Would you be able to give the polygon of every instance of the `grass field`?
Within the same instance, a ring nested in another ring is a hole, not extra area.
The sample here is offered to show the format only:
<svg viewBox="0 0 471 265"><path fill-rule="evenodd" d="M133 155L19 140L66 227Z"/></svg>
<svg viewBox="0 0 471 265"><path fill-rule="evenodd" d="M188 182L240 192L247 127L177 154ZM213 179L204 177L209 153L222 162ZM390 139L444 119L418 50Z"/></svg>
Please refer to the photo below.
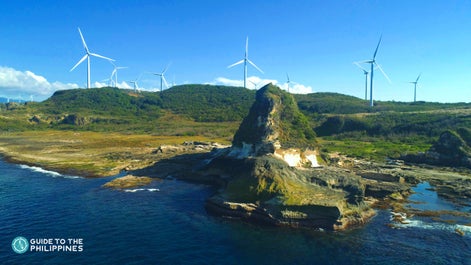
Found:
<svg viewBox="0 0 471 265"><path fill-rule="evenodd" d="M172 145L181 144L186 141L199 141L216 142L228 145L228 140L224 138L213 138L202 136L157 136L141 134L133 134L66 131L47 130L43 131L31 131L0 134L0 152L4 154L7 160L52 169L62 173L93 177L114 175L124 168L140 168L154 163L160 159L166 158L166 154L158 154L152 153L161 145Z"/></svg>

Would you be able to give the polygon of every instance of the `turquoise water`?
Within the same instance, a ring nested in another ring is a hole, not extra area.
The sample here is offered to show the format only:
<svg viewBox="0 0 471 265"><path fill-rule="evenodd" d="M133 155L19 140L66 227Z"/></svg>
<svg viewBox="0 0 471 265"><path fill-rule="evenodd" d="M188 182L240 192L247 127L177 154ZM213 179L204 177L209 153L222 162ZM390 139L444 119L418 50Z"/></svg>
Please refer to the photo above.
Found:
<svg viewBox="0 0 471 265"><path fill-rule="evenodd" d="M471 230L464 236L456 235L451 225L435 226L422 220L416 225L394 230L387 226L390 221L390 212L381 211L366 227L345 232L326 232L266 227L222 219L207 214L204 208L204 200L214 192L211 186L192 184L175 180L155 181L149 189L124 192L105 189L99 187L110 179L87 179L57 174L39 169L0 162L0 263L5 264L471 264ZM23 254L16 254L11 247L12 240L19 235L28 239L55 238L81 238L83 242L83 252L27 252Z"/></svg>

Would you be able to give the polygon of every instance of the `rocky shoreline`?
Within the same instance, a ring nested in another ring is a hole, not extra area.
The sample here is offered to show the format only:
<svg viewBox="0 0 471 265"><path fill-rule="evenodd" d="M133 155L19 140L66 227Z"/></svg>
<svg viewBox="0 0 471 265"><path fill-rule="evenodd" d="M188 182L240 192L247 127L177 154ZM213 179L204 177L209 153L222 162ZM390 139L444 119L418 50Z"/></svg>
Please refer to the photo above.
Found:
<svg viewBox="0 0 471 265"><path fill-rule="evenodd" d="M324 176L324 179L311 177L310 181L320 186L329 184L330 177L331 187L336 187L332 180L343 174L351 174L359 176L364 189L364 203L372 207L364 211L360 211L355 214L340 216L335 207L318 208L318 212L331 212L335 214L327 215L307 216L300 211L287 210L278 215L270 212L270 204L232 201L219 193L208 199L205 206L209 213L228 218L269 225L289 227L298 227L331 230L342 230L360 226L368 222L375 214L374 208L385 208L412 215L426 215L439 216L443 212L411 212L403 208L411 192L411 188L422 181L428 181L439 196L451 201L468 204L471 198L471 172L465 169L447 168L442 167L405 164L401 161L384 164L352 159L347 157L340 157L338 163L313 169L302 169L301 172ZM218 164L224 168L224 162L214 158L228 151L227 147L215 144L205 144L203 149L195 153L193 144L187 142L167 148L163 148L167 158L156 161L153 165L140 169L129 170L128 173L144 179L148 177L163 179L170 177L187 181L215 185L222 191L226 188L231 177L216 167L208 167L207 161L214 161L213 166ZM24 164L34 166L39 165L23 160L13 159L4 153L4 160L11 163ZM125 188L137 187L131 183L136 183L134 179L128 182L124 180L116 188ZM86 176L75 170L68 171L60 170L59 173ZM43 167L48 170L57 170L50 167ZM145 181L138 185L146 185ZM231 161L229 168L234 166ZM291 168L286 163L285 168Z"/></svg>
<svg viewBox="0 0 471 265"><path fill-rule="evenodd" d="M376 207L386 207L398 212L417 183L427 181L434 185L439 195L469 203L471 196L471 174L430 169L408 165L401 161L390 161L386 164L377 164L336 155L335 159L322 160L314 131L298 108L292 95L270 84L256 91L256 100L234 136L231 147L209 142L186 141L181 144L141 145L141 148L132 149L137 157L128 151L113 149L114 145L109 143L111 151L101 153L97 162L103 168L114 167L110 170L125 172L128 176L115 179L103 186L120 189L147 185L155 178L172 178L215 185L218 189L214 195L207 199L206 208L210 213L225 217L278 226L299 227L337 231L364 225L374 216ZM447 134L437 150L450 145L461 150L465 142L453 134ZM71 140L61 140L56 145L71 144ZM60 148L44 148L40 150L56 151ZM83 153L89 155L94 148Z"/></svg>

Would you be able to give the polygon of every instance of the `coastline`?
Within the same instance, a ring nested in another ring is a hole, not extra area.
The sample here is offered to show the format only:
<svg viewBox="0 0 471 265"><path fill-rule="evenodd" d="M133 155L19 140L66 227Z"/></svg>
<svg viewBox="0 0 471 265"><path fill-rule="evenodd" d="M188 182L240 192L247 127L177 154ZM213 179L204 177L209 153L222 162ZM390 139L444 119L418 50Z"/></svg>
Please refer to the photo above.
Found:
<svg viewBox="0 0 471 265"><path fill-rule="evenodd" d="M48 131L35 131L19 132L14 134L0 135L0 154L6 162L17 164L24 164L30 166L35 166L69 175L77 175L83 177L106 177L116 175L123 171L130 171L145 168L163 159L167 159L179 154L207 152L210 146L206 146L195 148L169 148L173 146L180 146L184 143L196 141L203 142L221 142L225 143L225 139L213 139L204 137L162 136L110 133L62 131L46 130ZM170 147L159 152L163 146Z"/></svg>
<svg viewBox="0 0 471 265"><path fill-rule="evenodd" d="M34 138L28 138L28 134L10 137L15 139L15 145L8 145L4 136L0 138L0 155L5 162L33 167L37 167L66 175L78 176L88 178L114 176L123 171L130 173L142 172L138 176L144 176L166 178L169 174L179 179L194 182L201 182L217 184L221 184L219 179L212 175L208 175L201 179L186 174L174 175L173 172L181 172L184 168L188 169L213 148L210 144L202 148L193 146L189 147L182 144L165 145L160 139L160 151L156 152L159 148L150 146L138 147L131 153L129 146L132 141L127 143L121 139L121 146L114 145L110 148L101 148L99 154L90 157L89 153L98 149L99 145L87 150L87 143L76 141L70 146L70 141L64 143L72 133L67 131L62 138L44 138L45 132ZM377 164L364 161L357 161L356 167L348 169L365 178L366 183L384 183L384 177L391 177L390 182L397 183L406 180L412 186L416 183L427 181L431 183L439 195L447 199L464 201L469 204L471 189L468 184L471 180L471 176L451 168L442 168L426 166ZM274 224L278 226L309 227L300 223L278 223L264 214L259 215L251 209L245 212L244 207L237 207L236 211L231 211L231 207L226 207L231 201L216 203L209 198L206 204L207 210L218 212L223 216L231 216L253 222L265 221L261 223ZM382 207L396 211L405 211L403 207L407 201L407 196L399 196L382 202L372 208ZM59 161L50 159L55 157L63 155L66 148L73 148L77 152L66 152L68 158ZM82 164L75 161L83 159L88 163L93 159L98 164L87 164L93 166L88 169L84 169ZM121 159L113 168L102 166L108 163L114 158ZM374 214L368 212L364 217L358 218L366 223ZM161 161L166 167L159 167L157 172L153 170L153 165ZM182 143L182 138L174 137L170 143ZM34 142L39 142L42 148L34 148ZM27 150L31 147L31 152L24 152L20 153L14 150ZM134 139L129 135L122 135L121 138ZM101 136L105 140L104 134L91 133L96 136ZM57 142L65 145L63 149L59 148ZM50 149L55 149L58 153L52 154ZM48 146L51 142L55 142L53 146ZM125 154L120 156L119 150ZM388 188L380 185L380 189ZM374 171L380 173L374 174L370 173ZM201 154L196 157L192 154ZM192 156L194 161L189 160ZM356 226L353 221L352 226Z"/></svg>

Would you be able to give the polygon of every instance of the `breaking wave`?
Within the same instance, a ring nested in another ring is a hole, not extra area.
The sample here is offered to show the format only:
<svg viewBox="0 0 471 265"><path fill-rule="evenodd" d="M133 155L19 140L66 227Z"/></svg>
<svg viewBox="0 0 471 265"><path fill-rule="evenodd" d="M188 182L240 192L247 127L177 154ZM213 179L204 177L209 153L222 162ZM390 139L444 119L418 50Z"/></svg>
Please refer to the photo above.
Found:
<svg viewBox="0 0 471 265"><path fill-rule="evenodd" d="M33 166L24 165L20 165L20 168L29 170L31 171L40 173L54 177L59 177L71 179L78 179L83 177L77 176L64 175L54 171L50 171L39 167Z"/></svg>
<svg viewBox="0 0 471 265"><path fill-rule="evenodd" d="M439 222L426 222L421 220L415 219L411 219L405 218L405 214L400 214L404 217L401 222L394 222L394 226L398 228L416 228L430 230L440 230L455 233L461 234L468 237L471 237L471 226L456 224L451 224Z"/></svg>
<svg viewBox="0 0 471 265"><path fill-rule="evenodd" d="M156 192L160 191L159 189L155 188L149 188L145 189L143 188L140 188L136 189L125 189L124 192L130 192L135 193L133 192L143 191Z"/></svg>

